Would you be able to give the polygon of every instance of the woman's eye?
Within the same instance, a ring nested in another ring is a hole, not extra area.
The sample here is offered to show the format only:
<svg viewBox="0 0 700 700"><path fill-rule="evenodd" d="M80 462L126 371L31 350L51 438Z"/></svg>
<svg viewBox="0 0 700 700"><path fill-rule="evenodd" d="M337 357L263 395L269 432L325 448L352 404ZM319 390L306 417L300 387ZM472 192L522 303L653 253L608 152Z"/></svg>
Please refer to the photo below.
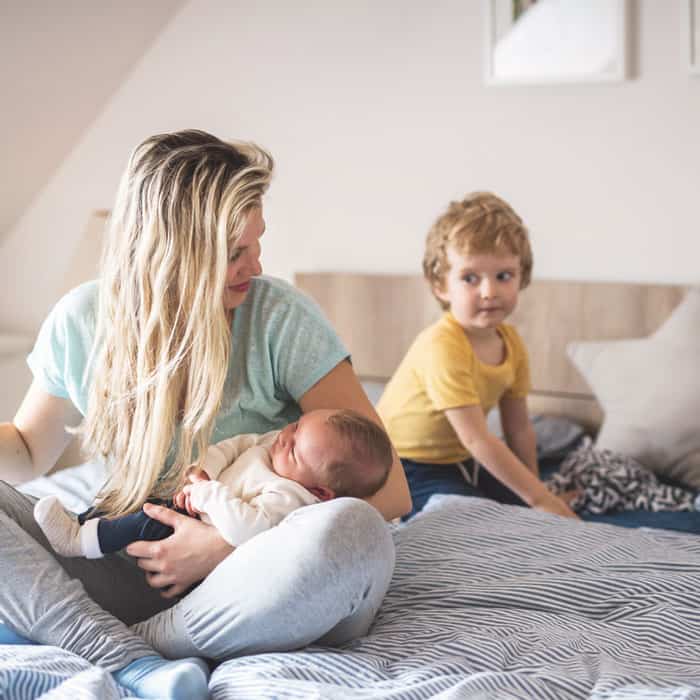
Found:
<svg viewBox="0 0 700 700"><path fill-rule="evenodd" d="M229 263L233 263L239 259L242 253L243 252L239 249L233 251L229 258Z"/></svg>

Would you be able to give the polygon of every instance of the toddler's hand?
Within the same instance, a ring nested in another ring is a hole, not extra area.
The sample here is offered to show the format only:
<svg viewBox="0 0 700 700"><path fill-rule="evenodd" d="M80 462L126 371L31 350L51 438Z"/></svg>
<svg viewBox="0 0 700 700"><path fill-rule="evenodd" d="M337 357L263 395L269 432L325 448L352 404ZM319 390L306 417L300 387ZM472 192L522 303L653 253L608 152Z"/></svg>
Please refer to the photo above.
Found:
<svg viewBox="0 0 700 700"><path fill-rule="evenodd" d="M565 491L559 494L559 498L565 502L569 506L571 506L572 501L581 495L582 492L581 489L573 489L568 491Z"/></svg>
<svg viewBox="0 0 700 700"><path fill-rule="evenodd" d="M558 497L550 493L548 493L541 501L534 503L532 507L537 510L575 519L579 519L577 515L571 509L565 501Z"/></svg>

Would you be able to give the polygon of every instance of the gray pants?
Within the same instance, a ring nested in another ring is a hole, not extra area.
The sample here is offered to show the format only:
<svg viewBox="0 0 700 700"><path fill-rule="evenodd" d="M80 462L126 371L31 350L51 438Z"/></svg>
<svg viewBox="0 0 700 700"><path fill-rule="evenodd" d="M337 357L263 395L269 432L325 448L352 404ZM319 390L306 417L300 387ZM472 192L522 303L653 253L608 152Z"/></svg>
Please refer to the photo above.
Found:
<svg viewBox="0 0 700 700"><path fill-rule="evenodd" d="M394 550L388 527L374 508L359 499L342 498L296 510L276 527L253 538L228 556L200 585L178 602L168 601L147 585L143 573L129 556L119 554L96 560L62 558L54 553L32 517L33 500L0 481L0 554L4 579L0 585L0 619L7 621L18 633L42 643L61 647L111 671L155 650L169 658L196 655L218 660L259 652L293 650L315 641L336 645L366 633L389 585L394 566Z"/></svg>

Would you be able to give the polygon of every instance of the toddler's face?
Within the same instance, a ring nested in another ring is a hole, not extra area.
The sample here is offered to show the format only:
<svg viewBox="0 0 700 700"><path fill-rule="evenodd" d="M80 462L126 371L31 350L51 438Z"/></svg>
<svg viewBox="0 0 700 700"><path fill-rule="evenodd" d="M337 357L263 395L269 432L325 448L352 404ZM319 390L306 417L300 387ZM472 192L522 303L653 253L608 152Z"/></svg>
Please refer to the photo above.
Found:
<svg viewBox="0 0 700 700"><path fill-rule="evenodd" d="M477 333L494 328L506 318L514 309L517 303L521 277L520 256L509 254L486 253L472 254L460 253L450 246L447 250L447 256L450 268L442 288L434 291L441 300L449 303L451 312L455 318L466 331Z"/></svg>
<svg viewBox="0 0 700 700"><path fill-rule="evenodd" d="M279 434L270 451L273 470L280 476L296 481L309 489L325 485L324 472L325 465L336 460L342 447L334 430L326 423L326 419L336 411L330 410L316 410L303 415L297 422L287 425Z"/></svg>

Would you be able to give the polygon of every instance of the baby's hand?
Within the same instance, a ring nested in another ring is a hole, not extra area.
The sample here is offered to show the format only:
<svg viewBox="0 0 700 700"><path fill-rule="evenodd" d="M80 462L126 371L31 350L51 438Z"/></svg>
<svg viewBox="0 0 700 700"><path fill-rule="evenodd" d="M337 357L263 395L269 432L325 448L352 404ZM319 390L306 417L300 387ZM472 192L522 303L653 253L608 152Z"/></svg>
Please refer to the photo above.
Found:
<svg viewBox="0 0 700 700"><path fill-rule="evenodd" d="M193 483L200 481L209 481L210 477L206 471L200 468L191 465L185 473L186 479Z"/></svg>
<svg viewBox="0 0 700 700"><path fill-rule="evenodd" d="M190 516L196 516L201 513L191 504L191 498L192 484L199 482L209 481L211 479L205 470L194 467L190 467L186 473L186 478L190 483L184 487L173 496L173 502L176 507L187 512Z"/></svg>
<svg viewBox="0 0 700 700"><path fill-rule="evenodd" d="M200 515L200 511L194 507L191 501L191 496L193 485L190 484L186 486L173 497L173 501L177 508L184 510L191 516L195 517ZM204 478L198 481L205 481Z"/></svg>

